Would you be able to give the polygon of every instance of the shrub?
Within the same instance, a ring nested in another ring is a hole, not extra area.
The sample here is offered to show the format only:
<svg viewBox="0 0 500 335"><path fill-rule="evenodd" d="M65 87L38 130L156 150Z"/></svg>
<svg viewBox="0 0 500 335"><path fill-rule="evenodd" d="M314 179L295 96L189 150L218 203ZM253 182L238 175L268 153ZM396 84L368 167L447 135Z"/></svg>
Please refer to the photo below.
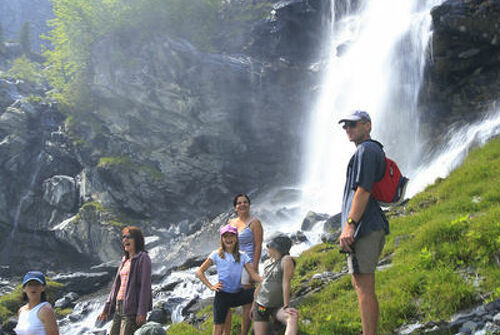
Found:
<svg viewBox="0 0 500 335"><path fill-rule="evenodd" d="M28 82L39 84L43 81L43 76L39 64L31 61L24 55L19 58L15 59L12 66L4 75L10 77Z"/></svg>

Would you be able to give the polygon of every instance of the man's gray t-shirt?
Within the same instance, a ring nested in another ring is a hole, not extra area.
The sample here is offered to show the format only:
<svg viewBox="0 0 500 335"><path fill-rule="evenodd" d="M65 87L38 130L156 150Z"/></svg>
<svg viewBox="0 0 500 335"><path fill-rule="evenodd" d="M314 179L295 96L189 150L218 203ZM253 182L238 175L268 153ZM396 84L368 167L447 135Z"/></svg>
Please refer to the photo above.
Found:
<svg viewBox="0 0 500 335"><path fill-rule="evenodd" d="M367 140L358 145L356 152L351 158L347 169L346 180L344 191L342 207L342 228L343 230L350 212L355 192L359 185L371 193L374 182L380 180L385 172L385 154L380 143L372 140ZM385 215L374 198L370 196L368 203L362 217L358 223L355 237L359 238L370 232L384 229L388 235L389 231L389 226Z"/></svg>

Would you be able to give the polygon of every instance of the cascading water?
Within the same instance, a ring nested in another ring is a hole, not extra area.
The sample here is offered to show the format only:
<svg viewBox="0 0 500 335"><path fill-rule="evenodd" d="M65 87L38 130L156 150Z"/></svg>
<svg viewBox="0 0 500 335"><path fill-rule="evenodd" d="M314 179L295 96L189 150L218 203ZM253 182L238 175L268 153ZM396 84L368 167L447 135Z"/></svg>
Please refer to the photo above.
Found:
<svg viewBox="0 0 500 335"><path fill-rule="evenodd" d="M412 172L421 152L416 104L425 64L427 46L429 41L431 20L429 12L432 7L437 5L442 1L400 0L383 0L379 1L366 1L357 13L348 13L334 23L329 43L330 58L318 104L313 112L310 127L310 137L307 145L309 154L304 179L304 207L319 212L335 213L340 208L346 165L355 148L354 144L348 142L345 132L337 123L342 116L355 109L367 110L371 114L373 124L372 137L382 142L389 156L396 159L404 172L412 177Z"/></svg>

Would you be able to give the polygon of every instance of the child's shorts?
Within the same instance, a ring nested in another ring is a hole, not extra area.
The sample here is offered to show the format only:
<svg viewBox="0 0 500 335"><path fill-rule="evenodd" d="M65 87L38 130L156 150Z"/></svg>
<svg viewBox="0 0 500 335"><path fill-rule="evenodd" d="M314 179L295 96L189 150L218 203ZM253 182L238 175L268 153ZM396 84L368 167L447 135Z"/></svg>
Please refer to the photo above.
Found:
<svg viewBox="0 0 500 335"><path fill-rule="evenodd" d="M238 292L234 293L230 293L222 291L216 292L213 307L214 320L214 324L224 324L227 313L230 307L235 307L240 306L252 303L254 296L255 288L251 288L247 289L243 289Z"/></svg>

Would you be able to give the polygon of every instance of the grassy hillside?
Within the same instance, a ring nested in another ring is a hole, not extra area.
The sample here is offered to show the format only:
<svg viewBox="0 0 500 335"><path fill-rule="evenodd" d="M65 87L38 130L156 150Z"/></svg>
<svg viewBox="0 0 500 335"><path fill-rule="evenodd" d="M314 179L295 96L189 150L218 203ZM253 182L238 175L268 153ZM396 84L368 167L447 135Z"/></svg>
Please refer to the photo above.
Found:
<svg viewBox="0 0 500 335"><path fill-rule="evenodd" d="M391 259L391 266L377 272L377 290L380 307L379 334L392 334L393 330L406 322L446 319L463 308L500 298L500 138L496 138L482 148L472 151L462 166L445 179L439 180L409 201L404 210L404 215L390 214L391 233L388 237L383 257ZM323 286L317 293L307 296L298 306L300 314L300 334L361 334L361 328L356 297L348 276L344 276ZM345 265L345 256L339 254L337 246L321 244L303 253L299 258L293 286L296 291L305 286L321 286L320 279L310 280L313 274L325 271L339 272ZM178 324L171 327L167 334L211 334L210 308L201 313L210 316L198 330L188 324ZM233 324L233 334L239 334L238 324Z"/></svg>

